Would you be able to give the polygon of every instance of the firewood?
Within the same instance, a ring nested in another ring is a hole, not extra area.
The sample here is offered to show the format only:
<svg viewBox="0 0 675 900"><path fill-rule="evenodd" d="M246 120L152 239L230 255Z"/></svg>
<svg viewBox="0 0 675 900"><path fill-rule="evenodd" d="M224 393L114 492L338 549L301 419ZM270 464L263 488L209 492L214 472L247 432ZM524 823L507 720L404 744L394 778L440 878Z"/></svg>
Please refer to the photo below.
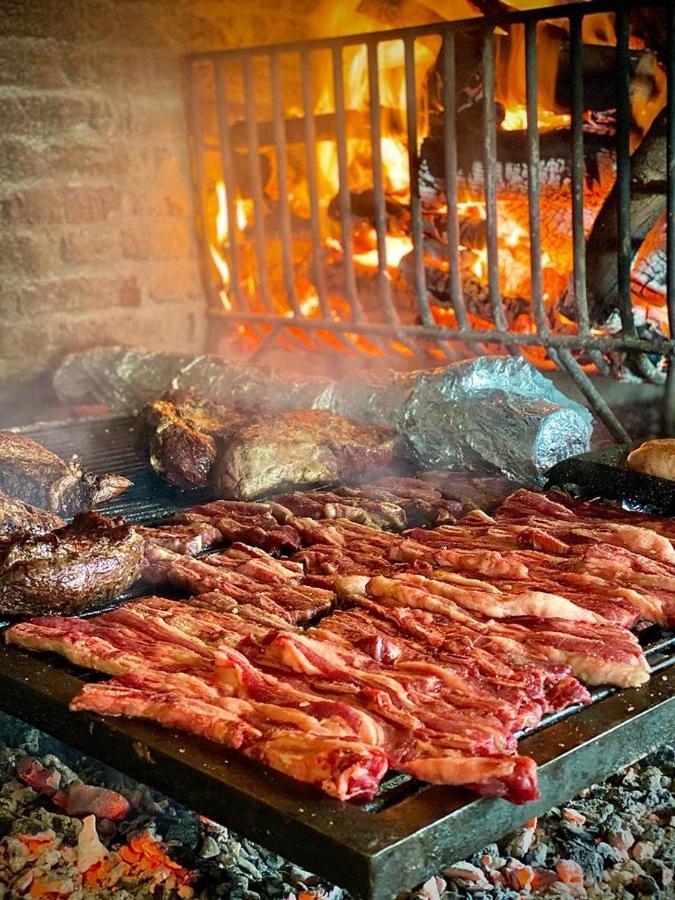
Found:
<svg viewBox="0 0 675 900"><path fill-rule="evenodd" d="M656 118L651 128L634 154L631 161L632 185L630 209L631 235L632 246L636 251L667 206L664 188L666 169L667 134L667 112L665 108ZM587 281L589 288L589 311L592 322L600 324L605 322L612 309L617 308L617 249L619 245L618 223L617 219L619 199L618 190L614 186L596 219L587 243L586 253Z"/></svg>

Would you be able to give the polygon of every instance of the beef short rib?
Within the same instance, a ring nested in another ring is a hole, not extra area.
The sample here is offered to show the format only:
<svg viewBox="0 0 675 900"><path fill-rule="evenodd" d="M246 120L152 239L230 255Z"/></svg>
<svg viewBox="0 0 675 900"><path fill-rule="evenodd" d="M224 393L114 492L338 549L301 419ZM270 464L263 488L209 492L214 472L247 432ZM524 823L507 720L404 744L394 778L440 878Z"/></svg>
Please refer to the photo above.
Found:
<svg viewBox="0 0 675 900"><path fill-rule="evenodd" d="M76 514L73 523L43 535L23 537L8 542L0 547L0 614L25 615L70 615L82 612L116 596L128 588L139 577L144 549L144 538L122 519L111 519L95 512Z"/></svg>
<svg viewBox="0 0 675 900"><path fill-rule="evenodd" d="M58 516L13 498L0 491L0 541L9 538L31 534L36 535L42 534L63 526L64 522Z"/></svg>
<svg viewBox="0 0 675 900"><path fill-rule="evenodd" d="M74 460L67 462L37 442L20 434L11 432L0 432L0 489L11 497L60 515L69 517L115 497L128 488L132 482L120 475L110 474L101 475L84 472Z"/></svg>
<svg viewBox="0 0 675 900"><path fill-rule="evenodd" d="M266 421L257 421L246 426L229 442L218 457L214 471L214 484L221 496L230 496L245 500L288 488L299 488L336 482L391 463L398 452L398 438L393 430L380 426L364 425L322 410L307 409L283 413Z"/></svg>
<svg viewBox="0 0 675 900"><path fill-rule="evenodd" d="M141 412L140 419L139 441L146 452L152 469L173 484L184 487L200 487L206 485L220 448L250 419L248 415L236 409L205 398L190 390L173 390L165 393L161 399L147 404Z"/></svg>

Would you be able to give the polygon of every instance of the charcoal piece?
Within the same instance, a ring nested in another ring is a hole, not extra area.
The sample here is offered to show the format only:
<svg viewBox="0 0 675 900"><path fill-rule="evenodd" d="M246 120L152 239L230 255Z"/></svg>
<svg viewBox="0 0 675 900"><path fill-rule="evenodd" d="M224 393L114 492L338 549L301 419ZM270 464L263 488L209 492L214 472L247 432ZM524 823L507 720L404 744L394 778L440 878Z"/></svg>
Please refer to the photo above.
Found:
<svg viewBox="0 0 675 900"><path fill-rule="evenodd" d="M74 460L66 462L39 443L18 433L0 431L0 489L13 498L67 517L86 510L117 496L132 484L129 480L119 475L85 473Z"/></svg>

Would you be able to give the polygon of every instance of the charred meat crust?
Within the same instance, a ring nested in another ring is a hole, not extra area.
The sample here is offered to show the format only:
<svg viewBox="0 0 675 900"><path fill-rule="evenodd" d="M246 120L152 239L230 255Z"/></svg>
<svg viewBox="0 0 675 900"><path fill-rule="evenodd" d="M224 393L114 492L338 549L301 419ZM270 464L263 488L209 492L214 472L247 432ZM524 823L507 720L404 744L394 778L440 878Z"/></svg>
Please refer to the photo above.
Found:
<svg viewBox="0 0 675 900"><path fill-rule="evenodd" d="M79 513L71 524L43 535L18 538L0 546L0 613L16 615L70 615L80 613L116 596L128 588L140 575L144 546L144 539L124 520L108 518L96 512Z"/></svg>
<svg viewBox="0 0 675 900"><path fill-rule="evenodd" d="M67 462L37 442L22 435L10 432L0 432L0 489L13 498L67 517L92 508L96 504L116 497L130 486L131 482L122 476L111 474L98 475L84 472L77 463L71 460Z"/></svg>
<svg viewBox="0 0 675 900"><path fill-rule="evenodd" d="M214 477L215 486L221 494L247 500L288 487L328 484L388 465L399 454L398 439L393 429L379 426L364 425L322 410L298 410L280 414L267 422L259 421L248 425L224 448L217 462Z"/></svg>
<svg viewBox="0 0 675 900"><path fill-rule="evenodd" d="M236 409L204 398L195 392L173 390L165 393L160 400L147 404L141 412L139 434L139 442L148 455L148 462L152 469L173 484L184 487L200 487L206 485L217 457L219 447L228 440L244 425L249 422L249 416Z"/></svg>
<svg viewBox="0 0 675 900"><path fill-rule="evenodd" d="M22 502L0 491L0 540L7 538L13 539L18 536L29 535L39 535L51 531L64 525L63 520L54 514Z"/></svg>

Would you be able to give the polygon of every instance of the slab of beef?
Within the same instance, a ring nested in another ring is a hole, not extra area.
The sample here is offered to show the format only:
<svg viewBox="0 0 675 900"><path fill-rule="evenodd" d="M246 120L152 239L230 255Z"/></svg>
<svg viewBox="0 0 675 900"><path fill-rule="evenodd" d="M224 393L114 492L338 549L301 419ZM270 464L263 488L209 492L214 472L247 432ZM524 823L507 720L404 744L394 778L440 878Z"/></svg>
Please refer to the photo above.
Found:
<svg viewBox="0 0 675 900"><path fill-rule="evenodd" d="M131 485L130 481L122 476L113 474L98 475L84 472L74 460L67 462L35 441L20 434L9 432L0 432L0 489L11 497L60 515L69 517L118 496Z"/></svg>
<svg viewBox="0 0 675 900"><path fill-rule="evenodd" d="M0 491L0 540L11 537L32 534L36 535L45 533L62 526L65 522L57 516L44 510L22 502Z"/></svg>
<svg viewBox="0 0 675 900"><path fill-rule="evenodd" d="M94 512L78 514L71 524L44 535L23 537L9 542L0 548L0 613L20 615L63 615L79 613L115 597L129 587L140 575L144 544L143 538L121 519L110 519Z"/></svg>
<svg viewBox="0 0 675 900"><path fill-rule="evenodd" d="M246 500L287 488L298 488L335 483L340 480L347 480L368 470L391 464L399 450L395 431L385 427L364 425L322 410L297 410L253 423L241 430L223 451L217 463L215 474L215 485L224 495Z"/></svg>
<svg viewBox="0 0 675 900"><path fill-rule="evenodd" d="M444 498L459 502L466 511L477 508L490 512L494 509L510 494L517 488L517 483L503 476L497 475L474 475L464 472L454 472L446 470L428 470L417 473L416 479L422 481L438 490Z"/></svg>
<svg viewBox="0 0 675 900"><path fill-rule="evenodd" d="M139 419L139 440L147 454L150 467L173 484L185 487L199 487L207 484L220 448L250 421L250 415L234 408L205 398L190 390L173 390L165 393L161 399L148 404L142 410Z"/></svg>

